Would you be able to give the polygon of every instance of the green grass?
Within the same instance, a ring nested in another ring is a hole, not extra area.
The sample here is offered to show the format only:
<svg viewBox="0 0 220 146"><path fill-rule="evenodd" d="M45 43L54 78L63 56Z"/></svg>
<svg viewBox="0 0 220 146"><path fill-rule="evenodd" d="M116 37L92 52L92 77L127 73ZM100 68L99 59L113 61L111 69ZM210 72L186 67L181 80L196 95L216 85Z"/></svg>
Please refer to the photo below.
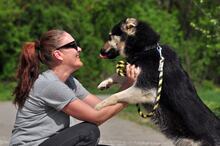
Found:
<svg viewBox="0 0 220 146"><path fill-rule="evenodd" d="M12 82L1 82L0 85L0 101L6 101L14 99L13 98L12 93L15 87L16 83Z"/></svg>
<svg viewBox="0 0 220 146"><path fill-rule="evenodd" d="M209 82L204 82L201 86L197 87L197 91L200 97L207 106L219 117L220 117L220 88L215 86ZM143 124L153 127L155 126L150 123L152 122L149 122L149 119L144 119L139 116L137 112L137 109L135 105L130 105L120 113L119 112L119 116L123 118L123 119L127 119L135 122L141 124ZM142 110L143 111L144 111L143 107Z"/></svg>
<svg viewBox="0 0 220 146"><path fill-rule="evenodd" d="M199 95L206 105L219 117L220 117L220 88L213 85L209 82L206 82L197 90Z"/></svg>
<svg viewBox="0 0 220 146"><path fill-rule="evenodd" d="M197 91L199 95L204 102L216 115L220 117L220 88L212 84L211 82L205 81L203 84L197 87ZM135 105L130 105L120 113L119 116L136 122L140 124L144 124L148 123L148 119L144 119L139 116L137 112L137 109ZM13 91L16 84L15 82L0 82L0 101L6 101L11 100L13 99L12 94ZM104 94L112 92L116 92L118 90L116 87L105 91L99 91L98 94Z"/></svg>
<svg viewBox="0 0 220 146"><path fill-rule="evenodd" d="M146 125L155 129L157 128L153 123L152 125L152 121L151 123L149 118L147 118L145 119L139 116L139 114L138 114L136 105L129 105L129 106L119 113L118 116L124 119L132 121L141 125ZM143 106L142 108L141 106L141 110L144 112Z"/></svg>

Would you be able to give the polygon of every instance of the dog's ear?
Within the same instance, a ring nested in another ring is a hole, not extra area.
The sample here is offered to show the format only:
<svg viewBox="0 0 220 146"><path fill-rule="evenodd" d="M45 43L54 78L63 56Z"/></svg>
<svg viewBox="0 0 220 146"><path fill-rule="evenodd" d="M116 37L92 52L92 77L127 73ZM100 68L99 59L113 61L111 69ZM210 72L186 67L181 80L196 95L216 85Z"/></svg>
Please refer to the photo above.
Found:
<svg viewBox="0 0 220 146"><path fill-rule="evenodd" d="M121 29L121 30L129 35L134 35L136 31L136 28L134 27L136 27L138 23L136 19L134 18L127 18L123 24L122 22Z"/></svg>

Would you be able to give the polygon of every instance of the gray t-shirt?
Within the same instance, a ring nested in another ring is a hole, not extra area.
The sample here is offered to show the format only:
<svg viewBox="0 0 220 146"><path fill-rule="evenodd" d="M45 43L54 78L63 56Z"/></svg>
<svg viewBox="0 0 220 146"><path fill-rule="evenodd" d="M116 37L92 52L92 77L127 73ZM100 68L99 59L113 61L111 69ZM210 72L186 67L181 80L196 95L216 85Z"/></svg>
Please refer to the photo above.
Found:
<svg viewBox="0 0 220 146"><path fill-rule="evenodd" d="M24 105L22 109L18 109L15 123L14 128L12 131L12 135L10 145L17 145L34 146L38 145L51 136L55 134L65 128L69 127L70 120L68 115L63 112L62 113L62 109L70 102L76 99L82 99L90 93L74 78L70 76L65 83L59 80L59 78L50 70L48 70L40 74L38 78L35 82Z"/></svg>

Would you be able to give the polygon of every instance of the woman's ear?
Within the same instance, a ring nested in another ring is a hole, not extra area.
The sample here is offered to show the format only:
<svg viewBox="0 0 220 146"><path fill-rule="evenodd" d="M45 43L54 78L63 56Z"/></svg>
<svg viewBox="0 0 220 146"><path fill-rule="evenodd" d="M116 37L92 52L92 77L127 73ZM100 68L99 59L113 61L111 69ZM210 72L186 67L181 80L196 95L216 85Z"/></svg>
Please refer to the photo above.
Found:
<svg viewBox="0 0 220 146"><path fill-rule="evenodd" d="M61 51L57 50L53 51L53 52L52 56L53 55L55 59L62 61L63 59L62 55L63 57L63 53Z"/></svg>

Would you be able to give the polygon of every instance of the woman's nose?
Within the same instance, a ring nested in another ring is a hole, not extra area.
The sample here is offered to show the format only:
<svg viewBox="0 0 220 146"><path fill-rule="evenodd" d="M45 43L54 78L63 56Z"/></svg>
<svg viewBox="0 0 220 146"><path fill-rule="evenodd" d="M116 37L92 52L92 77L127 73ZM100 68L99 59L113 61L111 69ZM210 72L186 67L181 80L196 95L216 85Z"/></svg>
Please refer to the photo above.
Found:
<svg viewBox="0 0 220 146"><path fill-rule="evenodd" d="M77 47L77 51L80 52L82 51L82 48L78 46Z"/></svg>

